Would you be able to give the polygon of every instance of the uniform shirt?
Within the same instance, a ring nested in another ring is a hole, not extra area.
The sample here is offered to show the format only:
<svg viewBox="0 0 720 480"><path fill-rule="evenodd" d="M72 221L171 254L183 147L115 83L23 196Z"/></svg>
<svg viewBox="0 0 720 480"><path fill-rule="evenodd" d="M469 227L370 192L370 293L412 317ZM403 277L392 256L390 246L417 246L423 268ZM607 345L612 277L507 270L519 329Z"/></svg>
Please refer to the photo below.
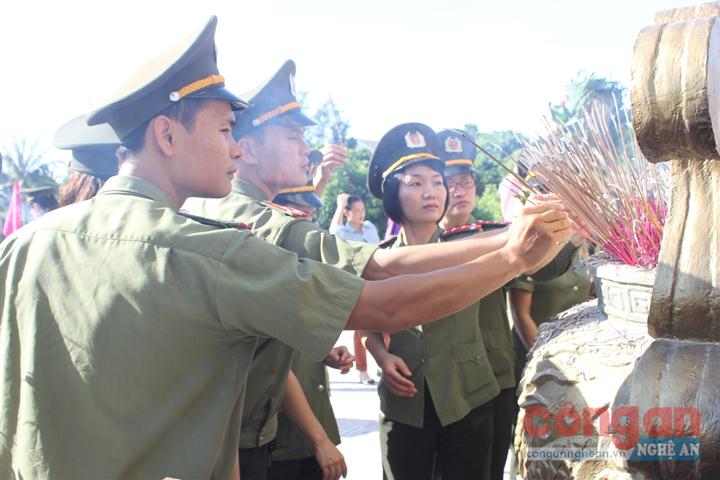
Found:
<svg viewBox="0 0 720 480"><path fill-rule="evenodd" d="M324 362L318 362L313 360L301 353L297 353L292 364L292 370L298 379L304 394L314 414L332 442L337 446L341 440L337 423L330 399L330 392L328 383L327 372ZM273 461L283 461L301 459L314 456L314 446L289 417L281 412L278 416L278 426L275 447L271 454Z"/></svg>
<svg viewBox="0 0 720 480"><path fill-rule="evenodd" d="M356 277L271 246L248 232L207 226L179 215L164 192L139 178L113 176L93 199L56 210L15 233L0 245L1 298L0 337L0 478L194 478L229 478L236 463L246 374L258 337L275 337L319 361L332 348L359 296L363 282Z"/></svg>
<svg viewBox="0 0 720 480"><path fill-rule="evenodd" d="M231 219L251 225L253 233L268 242L295 253L300 257L317 260L357 275L361 274L377 247L362 243L345 241L337 238L313 223L302 212L266 201L263 192L252 184L235 179L231 194L221 199L189 199L184 208L193 213L214 218ZM289 343L270 339L263 343L253 360L248 380L248 392L245 399L245 411L242 419L243 429L240 448L250 448L266 444L275 437L277 429L277 415L286 387L287 377L294 352ZM334 303L334 297L320 294L315 297L318 303ZM292 316L279 317L278 321L292 323ZM323 357L331 351L328 347Z"/></svg>
<svg viewBox="0 0 720 480"><path fill-rule="evenodd" d="M381 380L378 389L382 411L387 419L422 429L424 418L424 390L427 386L442 426L446 426L463 418L472 410L492 400L500 391L487 356L478 322L478 303L469 307L446 318L421 326L417 326L391 335L389 352L403 359L413 374L410 380L415 384L418 393L412 397L402 397L392 394ZM400 248L406 244L403 230L392 242L392 248ZM439 237L437 231L430 243L437 242Z"/></svg>
<svg viewBox="0 0 720 480"><path fill-rule="evenodd" d="M514 372L514 356L512 339L507 311L505 287L492 292L480 300L478 304L478 320L488 358L491 365L500 389L512 388L517 384ZM447 229L442 236L444 241L466 238L477 233L483 229L481 224L475 224L476 220L471 217L468 225L479 228L464 230L459 227L457 233L445 234L454 229Z"/></svg>
<svg viewBox="0 0 720 480"><path fill-rule="evenodd" d="M330 226L329 232L343 239L376 244L380 242L379 236L376 227L369 221L365 221L362 226L362 230L360 233L348 224L342 225L341 226L335 225Z"/></svg>
<svg viewBox="0 0 720 480"><path fill-rule="evenodd" d="M530 311L531 316L537 325L544 323L554 316L577 304L588 300L590 281L588 270L580 258L579 250L575 249L572 257L571 268L564 274L550 281L538 281L535 276L522 276L517 278L512 282L511 287L533 293Z"/></svg>

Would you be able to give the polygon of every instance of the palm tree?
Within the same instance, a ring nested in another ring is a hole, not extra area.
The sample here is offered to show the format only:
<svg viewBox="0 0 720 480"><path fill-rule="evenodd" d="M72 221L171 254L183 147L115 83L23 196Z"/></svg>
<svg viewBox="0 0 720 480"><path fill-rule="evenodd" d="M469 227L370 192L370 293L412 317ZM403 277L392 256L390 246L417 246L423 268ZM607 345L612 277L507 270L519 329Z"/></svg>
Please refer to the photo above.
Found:
<svg viewBox="0 0 720 480"><path fill-rule="evenodd" d="M24 137L13 137L8 147L4 147L0 153L3 158L3 167L0 171L0 175L4 175L5 182L9 183L18 179L24 186L49 185L58 185L52 175L52 167L59 162L55 161L48 161L45 156L46 150L40 147L37 141L32 142Z"/></svg>

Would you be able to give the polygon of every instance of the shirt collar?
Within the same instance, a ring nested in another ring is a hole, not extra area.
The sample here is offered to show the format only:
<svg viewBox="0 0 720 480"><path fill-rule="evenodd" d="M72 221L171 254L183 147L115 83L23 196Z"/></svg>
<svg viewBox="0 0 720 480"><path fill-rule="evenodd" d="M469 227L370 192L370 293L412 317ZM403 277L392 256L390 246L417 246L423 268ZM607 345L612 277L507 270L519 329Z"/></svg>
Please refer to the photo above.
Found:
<svg viewBox="0 0 720 480"><path fill-rule="evenodd" d="M246 181L235 178L233 178L232 183L232 191L235 193L239 193L260 201L273 200L267 198L265 193L261 189L254 185Z"/></svg>
<svg viewBox="0 0 720 480"><path fill-rule="evenodd" d="M118 175L108 179L97 195L127 194L144 197L160 203L171 208L175 208L168 194L153 184L143 179L132 176L124 176Z"/></svg>
<svg viewBox="0 0 720 480"><path fill-rule="evenodd" d="M394 245L398 247L407 245L407 241L405 233L402 227L399 233L398 232L397 240ZM434 231L432 236L428 243L428 244L433 243L437 243L439 242L441 230L440 227L436 227L435 231Z"/></svg>

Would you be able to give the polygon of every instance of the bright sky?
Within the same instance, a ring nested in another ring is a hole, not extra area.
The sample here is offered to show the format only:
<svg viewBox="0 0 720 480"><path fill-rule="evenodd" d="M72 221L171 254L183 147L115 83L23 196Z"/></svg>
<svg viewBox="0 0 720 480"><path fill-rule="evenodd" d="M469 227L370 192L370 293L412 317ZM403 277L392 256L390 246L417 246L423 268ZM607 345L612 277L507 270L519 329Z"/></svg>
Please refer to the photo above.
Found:
<svg viewBox="0 0 720 480"><path fill-rule="evenodd" d="M311 105L318 106L331 94L343 117L351 122L351 136L373 140L398 123L417 120L436 128L461 126L467 122L477 123L481 130L512 129L532 133L550 103L563 99L563 88L581 69L629 84L633 45L639 29L652 23L656 10L695 4L693 0L547 0L543 1L435 0L195 0L52 1L6 0L0 20L0 146L14 136L23 136L49 147L56 128L65 121L98 106L125 77L125 73L195 29L211 14L219 15L217 42L220 68L231 90L241 94L267 79L289 58L297 62L296 88L308 92ZM50 154L65 157L53 149Z"/></svg>

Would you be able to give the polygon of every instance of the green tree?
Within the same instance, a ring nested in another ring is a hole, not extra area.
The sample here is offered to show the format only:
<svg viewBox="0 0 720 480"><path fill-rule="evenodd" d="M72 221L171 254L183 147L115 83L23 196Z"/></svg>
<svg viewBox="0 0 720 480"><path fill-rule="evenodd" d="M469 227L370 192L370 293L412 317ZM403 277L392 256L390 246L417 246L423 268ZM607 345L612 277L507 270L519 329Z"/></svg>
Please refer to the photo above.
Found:
<svg viewBox="0 0 720 480"><path fill-rule="evenodd" d="M502 220L500 202L497 187L502 179L507 173L505 169L483 152L478 152L475 162L475 167L478 172L476 176L478 181L477 192L478 197L473 214L476 218L487 220ZM475 137L477 143L495 158L503 163L507 168L514 169L517 160L522 150L522 145L526 138L523 134L511 130L480 132L476 124L468 123L463 127L466 132Z"/></svg>
<svg viewBox="0 0 720 480"><path fill-rule="evenodd" d="M490 221L502 221L502 214L500 206L498 189L496 185L488 185L481 196L476 199L475 207L473 211L473 217L479 219Z"/></svg>
<svg viewBox="0 0 720 480"><path fill-rule="evenodd" d="M350 125L348 121L343 119L342 111L338 109L336 104L334 111L332 102L328 99L315 113L312 118L318 125L306 128L306 138L309 144L315 148L322 146L329 143L338 144L343 143L347 148L352 148L356 145L356 141L348 137L348 132Z"/></svg>
<svg viewBox="0 0 720 480"><path fill-rule="evenodd" d="M615 107L620 111L622 116L621 120L623 124L628 120L624 106L625 89L620 82L596 76L593 72L589 74L581 71L576 76L565 88L566 96L562 101L556 104L548 103L552 121L563 124L570 124L584 121L585 112L592 112L602 108L609 114L614 115Z"/></svg>

